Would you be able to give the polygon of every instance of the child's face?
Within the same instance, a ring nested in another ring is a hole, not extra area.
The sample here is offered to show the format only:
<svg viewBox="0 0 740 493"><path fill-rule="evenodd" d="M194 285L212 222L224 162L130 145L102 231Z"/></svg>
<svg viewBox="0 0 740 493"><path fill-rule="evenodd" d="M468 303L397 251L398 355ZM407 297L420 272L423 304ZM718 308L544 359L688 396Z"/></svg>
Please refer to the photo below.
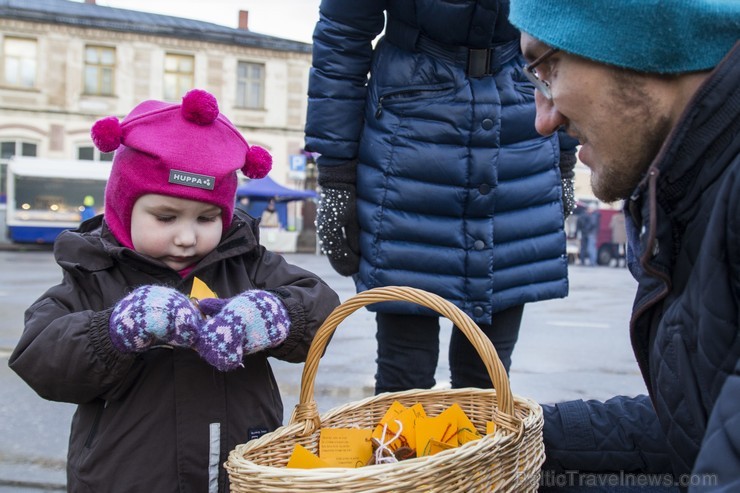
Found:
<svg viewBox="0 0 740 493"><path fill-rule="evenodd" d="M219 207L207 203L155 194L148 194L138 198L133 207L131 222L131 236L134 249L138 252L160 260L174 270L178 271L196 263L215 248L220 241L223 228L221 211Z"/></svg>

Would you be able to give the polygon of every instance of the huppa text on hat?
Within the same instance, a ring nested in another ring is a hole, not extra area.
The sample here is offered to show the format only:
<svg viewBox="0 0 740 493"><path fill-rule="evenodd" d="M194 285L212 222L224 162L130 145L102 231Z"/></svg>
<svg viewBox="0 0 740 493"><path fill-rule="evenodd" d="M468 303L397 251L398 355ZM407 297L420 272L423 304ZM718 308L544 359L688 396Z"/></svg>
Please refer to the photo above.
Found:
<svg viewBox="0 0 740 493"><path fill-rule="evenodd" d="M140 103L120 122L114 115L99 120L92 126L91 137L96 147L102 152L116 151L110 176L105 191L105 221L118 241L124 246L133 248L130 229L132 209L137 199L145 194L158 194L213 204L221 208L224 230L231 224L238 181L236 171L241 170L248 178L263 178L271 170L272 158L263 147L249 145L237 128L219 110L217 101L213 95L201 89L193 89L185 94L180 105L151 99Z"/></svg>

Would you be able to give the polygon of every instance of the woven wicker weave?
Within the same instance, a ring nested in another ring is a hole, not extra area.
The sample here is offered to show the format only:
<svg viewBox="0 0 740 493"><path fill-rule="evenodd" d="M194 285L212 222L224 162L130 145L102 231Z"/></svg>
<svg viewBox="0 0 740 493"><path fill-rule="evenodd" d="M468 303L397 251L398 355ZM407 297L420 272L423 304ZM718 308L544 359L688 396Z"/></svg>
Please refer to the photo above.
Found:
<svg viewBox="0 0 740 493"><path fill-rule="evenodd" d="M289 424L248 443L237 446L230 454L225 466L229 474L232 492L283 493L293 491L302 493L323 492L350 493L412 492L535 492L539 483L539 471L545 457L542 436L543 417L541 407L534 401L512 395L507 375L491 343L468 316L446 300L425 291L406 287L386 287L368 290L351 298L335 309L318 331L309 351L302 376L300 398ZM385 301L409 301L428 307L450 320L463 331L482 357L495 389L414 390L387 393L338 407L319 417L314 396L314 383L320 358L337 326L352 313L366 305ZM485 434L486 422L491 420L497 423L496 433L437 454L394 463L353 468L289 469L285 467L295 445L299 444L318 454L320 428L374 428L395 399L407 407L421 402L428 416L436 416L454 403L458 403L481 434Z"/></svg>

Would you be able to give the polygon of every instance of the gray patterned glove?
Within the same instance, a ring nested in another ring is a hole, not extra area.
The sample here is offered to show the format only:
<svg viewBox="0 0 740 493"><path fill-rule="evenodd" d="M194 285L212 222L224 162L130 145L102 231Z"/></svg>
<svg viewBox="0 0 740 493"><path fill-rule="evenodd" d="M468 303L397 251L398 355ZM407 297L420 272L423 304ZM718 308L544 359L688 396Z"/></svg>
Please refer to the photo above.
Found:
<svg viewBox="0 0 740 493"><path fill-rule="evenodd" d="M577 161L576 157L574 153L567 153L561 152L560 161L559 165L561 173L561 175L563 211L564 219L568 218L576 208L576 201L574 193L574 179L575 175L574 168Z"/></svg>
<svg viewBox="0 0 740 493"><path fill-rule="evenodd" d="M119 351L126 353L142 352L158 341L165 344L191 348L197 339L199 326L204 322L200 313L185 295L174 289L162 286L148 285L137 288L117 303L109 319L109 332L113 346Z"/></svg>
<svg viewBox="0 0 740 493"><path fill-rule="evenodd" d="M354 181L356 170L356 162L350 162L345 165L335 166L319 167L319 182L322 187L317 212L317 233L322 251L327 257L333 269L341 275L350 276L358 272L360 260L359 237L360 230L356 209L356 192Z"/></svg>

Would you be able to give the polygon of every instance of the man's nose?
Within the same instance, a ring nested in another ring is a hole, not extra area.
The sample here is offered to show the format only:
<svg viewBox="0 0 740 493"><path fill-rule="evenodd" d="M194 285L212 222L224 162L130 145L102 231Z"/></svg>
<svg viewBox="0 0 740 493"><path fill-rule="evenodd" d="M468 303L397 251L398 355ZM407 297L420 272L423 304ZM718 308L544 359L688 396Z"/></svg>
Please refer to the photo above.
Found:
<svg viewBox="0 0 740 493"><path fill-rule="evenodd" d="M553 100L548 99L536 90L535 95L536 111L535 128L541 135L546 136L550 135L567 123L567 119L557 110Z"/></svg>

